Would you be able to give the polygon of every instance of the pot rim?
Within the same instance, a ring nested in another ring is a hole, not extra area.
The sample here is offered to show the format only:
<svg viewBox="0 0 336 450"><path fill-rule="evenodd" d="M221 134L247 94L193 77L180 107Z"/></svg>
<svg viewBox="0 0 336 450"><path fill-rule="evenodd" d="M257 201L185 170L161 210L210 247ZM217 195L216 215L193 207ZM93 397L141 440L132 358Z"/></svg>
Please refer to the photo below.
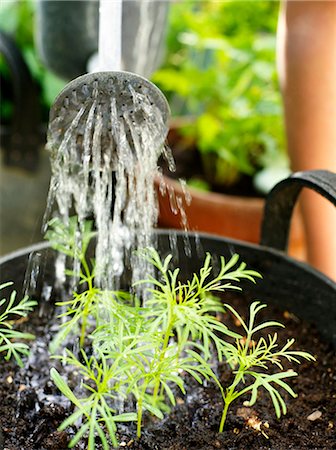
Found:
<svg viewBox="0 0 336 450"><path fill-rule="evenodd" d="M240 248L251 249L251 250L266 253L273 257L280 258L287 263L299 267L310 275L318 278L333 288L334 288L336 294L336 282L323 273L306 263L294 258L282 251L260 244L256 244L241 240L228 238L223 236L205 232L190 231L186 232L178 229L164 228L156 228L153 235L162 236L168 235L192 238L196 240L205 239L211 241L219 241L227 245ZM0 257L0 270L2 264L7 263L16 258L27 256L34 252L47 249L51 249L50 243L46 241L42 241L35 244L23 247Z"/></svg>
<svg viewBox="0 0 336 450"><path fill-rule="evenodd" d="M282 251L263 245L253 244L209 234L166 229L156 229L153 236L157 238L158 249L161 256L171 253L176 257L176 263L181 269L182 276L198 272L207 252L214 256L214 265L218 266L218 257L223 256L227 260L234 254L238 254L242 262L252 269L257 271L263 275L263 280L259 283L252 283L242 280L240 286L249 299L262 299L267 303L276 304L283 310L289 310L298 317L316 325L321 335L336 348L336 283L321 272L300 261L295 260ZM46 254L52 255L54 251L48 242L42 242L11 253L0 259L1 277L4 283L10 279L13 270L17 272L13 280L16 291L26 295L27 290L23 291L26 270L33 252L42 252L41 258ZM54 270L50 264L43 264L41 275L54 276ZM185 249L187 239L190 245L190 254L186 254ZM42 286L34 286L37 295ZM176 242L172 245L172 240L176 237Z"/></svg>

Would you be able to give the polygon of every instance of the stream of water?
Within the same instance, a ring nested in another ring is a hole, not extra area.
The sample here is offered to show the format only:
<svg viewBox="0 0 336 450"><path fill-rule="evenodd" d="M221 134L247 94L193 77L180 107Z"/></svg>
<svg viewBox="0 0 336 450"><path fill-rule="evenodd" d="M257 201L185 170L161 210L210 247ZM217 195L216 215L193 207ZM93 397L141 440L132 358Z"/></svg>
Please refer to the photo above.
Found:
<svg viewBox="0 0 336 450"><path fill-rule="evenodd" d="M98 56L98 70L103 71L109 70L118 71L122 69L121 61L122 59L121 53L122 53L122 7L123 0L99 0L99 34L98 49L99 49Z"/></svg>
<svg viewBox="0 0 336 450"><path fill-rule="evenodd" d="M98 86L92 98L82 105L59 142L56 133L50 132L47 146L51 154L51 164L52 174L45 222L47 222L55 205L64 223L68 223L71 215L76 214L79 222L78 233L79 244L84 221L88 218L93 218L97 229L96 260L96 280L101 287L111 288L123 271L123 259L134 267L133 276L135 280L139 278L144 269L133 264L132 250L154 245L152 229L156 224L158 215L154 181L157 171L157 161L164 148L164 144L167 128L160 110L147 95L135 91L130 83L123 88L132 98L132 105L128 108L113 96L102 103ZM58 124L50 123L50 130L57 128Z"/></svg>
<svg viewBox="0 0 336 450"><path fill-rule="evenodd" d="M147 82L136 75L130 77L117 75L109 76L105 71L103 77L98 73L75 88L66 88L66 96L61 96L62 105L50 119L47 148L50 152L51 170L52 174L44 222L45 231L49 220L56 211L66 225L72 215L78 216L78 227L75 234L76 246L81 247L85 221L92 218L97 232L95 254L95 281L101 288L118 289L118 281L124 270L124 264L132 268L133 282L146 276L149 268L147 263L134 255L134 250L154 245L153 230L157 222L158 210L154 180L158 173L158 160L161 154L167 159L170 169L174 171L174 162L170 151L164 145L167 132L167 111L157 101L159 96ZM120 70L121 60L121 34L122 0L100 0L99 66L101 70ZM173 213L181 215L183 227L187 230L187 220L181 199L171 190L167 189ZM144 46L149 39L150 27L146 26L139 35L139 46ZM57 263L58 274L62 274L66 260L63 256ZM140 8L145 18L149 5L145 4ZM78 275L80 268L77 260L72 270ZM145 56L141 51L139 60ZM166 189L162 183L162 192Z"/></svg>
<svg viewBox="0 0 336 450"><path fill-rule="evenodd" d="M105 288L115 288L118 280L124 269L124 261L133 267L133 281L144 275L145 268L134 262L134 257L132 253L135 249L153 245L152 230L156 223L158 214L154 186L154 178L157 172L157 161L162 151L167 129L162 113L148 94L136 91L131 83L123 85L123 89L116 94L114 86L108 86L107 92L104 86L99 85L99 75L91 92L87 85L82 86L83 102L70 122L64 128L64 117L57 117L49 125L49 137L47 147L50 151L52 175L45 218L45 228L56 204L60 216L65 224L69 223L70 215L76 214L78 218L78 239L77 246L81 245L81 238L86 218L93 218L97 232L95 257L96 263L96 283ZM99 18L99 70L121 70L121 48L122 0L101 0ZM65 116L78 100L77 93L73 91L71 99L66 98L60 115ZM60 140L59 129L66 130ZM124 104L121 95L128 99ZM59 259L58 266L64 264ZM79 271L78 263L74 270Z"/></svg>

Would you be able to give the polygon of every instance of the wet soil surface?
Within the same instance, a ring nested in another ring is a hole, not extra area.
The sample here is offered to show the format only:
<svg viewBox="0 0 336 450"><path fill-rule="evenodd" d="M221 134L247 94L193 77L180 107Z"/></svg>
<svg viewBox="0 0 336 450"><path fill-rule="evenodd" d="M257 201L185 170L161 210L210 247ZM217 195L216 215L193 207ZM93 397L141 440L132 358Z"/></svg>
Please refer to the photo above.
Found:
<svg viewBox="0 0 336 450"><path fill-rule="evenodd" d="M316 355L317 361L293 367L300 375L289 382L299 398L287 398L288 413L282 418L277 420L270 398L261 390L257 402L253 407L247 407L243 397L234 402L228 415L225 431L219 435L218 430L222 405L221 397L212 383L202 386L192 380L186 380L187 396L178 396L176 408L161 422L147 418L141 439L137 440L134 425L119 427L120 449L143 450L203 450L230 449L253 450L316 449L323 450L336 449L336 355L329 345L320 341L318 334L314 328L300 321L288 312L269 307L259 319L275 319L285 324L286 329L277 329L281 343L294 336L297 340L296 347ZM58 328L52 316L43 314L42 319L37 312L29 321L20 324L20 328L33 330L37 337L32 346L31 354L22 370L10 362L2 362L0 366L0 449L13 450L55 450L66 449L71 436L75 430L57 431L58 427L71 411L67 402L60 395L49 378L49 370L52 365L63 371L57 360L50 363L46 349L51 335ZM231 375L228 368L223 364L217 368L223 385L230 381ZM243 299L234 298L229 301L246 317L247 305ZM239 327L230 316L225 315L225 322L232 328ZM85 441L75 449L86 449Z"/></svg>

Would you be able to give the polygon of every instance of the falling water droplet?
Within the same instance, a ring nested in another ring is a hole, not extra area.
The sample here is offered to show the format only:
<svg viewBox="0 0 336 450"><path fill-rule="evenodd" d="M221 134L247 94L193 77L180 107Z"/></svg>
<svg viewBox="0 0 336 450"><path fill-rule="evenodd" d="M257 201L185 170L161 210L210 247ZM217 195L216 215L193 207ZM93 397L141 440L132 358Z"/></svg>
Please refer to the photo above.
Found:
<svg viewBox="0 0 336 450"><path fill-rule="evenodd" d="M167 145L164 147L163 156L166 161L167 162L169 171L173 173L174 172L176 171L176 165L175 161L171 148Z"/></svg>
<svg viewBox="0 0 336 450"><path fill-rule="evenodd" d="M191 206L190 205L192 201L192 197L187 185L186 180L182 179L179 180L182 191L184 195L184 196L187 206Z"/></svg>
<svg viewBox="0 0 336 450"><path fill-rule="evenodd" d="M24 295L29 295L27 296L33 297L37 295L37 289L40 271L41 265L41 261L42 257L40 252L32 252L29 256L28 262L23 285L23 291Z"/></svg>
<svg viewBox="0 0 336 450"><path fill-rule="evenodd" d="M203 247L199 234L197 233L195 236L195 246L197 255L199 259L201 259L203 258L205 253Z"/></svg>
<svg viewBox="0 0 336 450"><path fill-rule="evenodd" d="M175 216L176 215L178 214L178 209L175 192L174 188L172 186L168 186L167 189L168 189L169 201L171 210Z"/></svg>

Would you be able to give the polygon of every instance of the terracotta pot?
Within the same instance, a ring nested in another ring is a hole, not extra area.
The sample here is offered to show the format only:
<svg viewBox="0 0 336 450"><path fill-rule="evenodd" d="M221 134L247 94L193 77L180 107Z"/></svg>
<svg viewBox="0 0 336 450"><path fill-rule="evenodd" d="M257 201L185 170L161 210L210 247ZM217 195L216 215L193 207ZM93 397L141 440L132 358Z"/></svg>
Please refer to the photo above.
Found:
<svg viewBox="0 0 336 450"><path fill-rule="evenodd" d="M166 228L184 229L186 222L177 205L177 197L185 212L187 221L187 229L191 231L204 232L253 243L260 242L261 225L265 203L265 199L260 197L232 195L213 192L207 192L188 187L187 195L192 201L186 201L185 188L178 180L169 177L166 170L163 179L156 179L156 186L158 194L159 208L159 227ZM173 151L177 166L177 174L185 178L184 170L190 167L194 170L198 152L193 151L197 146L195 140L190 136L180 133L182 128L194 123L195 117L173 117L170 122L170 127L167 139L168 145ZM298 206L296 206L292 217L288 253L295 258L306 261L306 247L303 223ZM166 190L160 189L160 185L166 186ZM190 158L190 151L194 152ZM202 161L197 161L196 166Z"/></svg>
<svg viewBox="0 0 336 450"><path fill-rule="evenodd" d="M191 202L186 201L186 196L180 182L165 176L163 180L166 187L165 193L159 189L160 180L156 181L159 205L159 226L165 228L172 228L179 229L183 228L183 217L175 205L180 201L186 214L188 230L209 233L258 244L260 240L260 232L265 200L257 197L242 197L211 192L205 192L192 188L188 188L187 198L190 193ZM303 225L300 213L296 206L292 219L289 243L289 254L297 259L305 260L306 252L305 239ZM177 201L171 196L182 199Z"/></svg>

